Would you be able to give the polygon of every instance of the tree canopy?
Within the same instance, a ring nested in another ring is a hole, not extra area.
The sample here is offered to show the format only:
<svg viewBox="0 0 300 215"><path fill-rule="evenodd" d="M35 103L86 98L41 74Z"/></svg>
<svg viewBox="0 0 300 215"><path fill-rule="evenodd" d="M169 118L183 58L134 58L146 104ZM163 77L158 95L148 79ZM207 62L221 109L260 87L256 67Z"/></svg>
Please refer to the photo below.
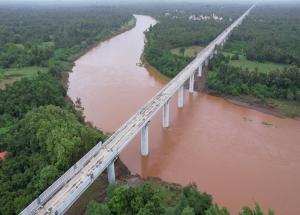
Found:
<svg viewBox="0 0 300 215"><path fill-rule="evenodd" d="M72 165L97 143L106 139L103 133L85 124L82 115L66 98L66 90L62 83L62 72L72 66L72 60L86 48L123 30L125 25L132 20L132 16L128 9L113 7L70 7L66 8L48 7L34 7L0 6L0 82L2 72L7 73L7 68L21 69L30 66L43 67L48 72L40 72L35 76L28 78L24 78L0 90L0 151L6 151L7 155L4 160L0 160L0 214L6 215L17 214L23 209Z"/></svg>
<svg viewBox="0 0 300 215"><path fill-rule="evenodd" d="M212 197L206 193L200 192L195 184L190 184L185 187L181 187L170 184L164 185L155 183L143 182L144 183L133 185L110 185L107 190L107 197L101 204L94 201L91 201L88 206L86 212L87 215L230 215L229 211L225 208L220 207L216 204L212 204ZM264 215L260 207L257 203L254 209L245 206L238 215ZM268 215L274 215L273 211L269 210Z"/></svg>

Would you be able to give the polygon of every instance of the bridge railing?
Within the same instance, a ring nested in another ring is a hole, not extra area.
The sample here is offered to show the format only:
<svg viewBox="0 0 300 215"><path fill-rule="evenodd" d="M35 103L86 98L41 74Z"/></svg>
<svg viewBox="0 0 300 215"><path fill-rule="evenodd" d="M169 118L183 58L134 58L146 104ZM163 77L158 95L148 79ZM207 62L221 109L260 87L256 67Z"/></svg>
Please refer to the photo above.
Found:
<svg viewBox="0 0 300 215"><path fill-rule="evenodd" d="M106 148L107 147L112 150L111 158L108 160L113 160L113 157L117 156L121 151L133 137L126 138L126 144L121 145L117 148L110 147L110 143L113 143L114 138L120 134L130 123L129 122L136 117L138 117L146 108L149 105L157 98L161 100L165 101L170 98L180 85L182 85L190 75L192 73L196 70L198 66L202 64L208 56L212 53L215 48L215 45L219 45L223 39L224 36L227 36L230 31L239 24L241 23L244 18L254 6L252 6L246 13L233 23L222 33L212 42L204 49L200 52L196 58L188 65L174 78L161 90L151 99L135 114L124 124L102 145L102 143L99 143L95 146L83 157L75 164L64 174L58 179L46 190L20 213L22 215L26 215L33 214L41 207L67 183L85 166L90 162L92 158L98 154L102 148ZM151 118L156 112L150 112L148 118ZM158 106L161 107L164 103L159 102ZM148 122L146 121L144 124Z"/></svg>
<svg viewBox="0 0 300 215"><path fill-rule="evenodd" d="M118 129L117 129L103 145L108 146L115 138L115 137L119 135L119 133L127 127L130 121L139 116L143 112L146 107L150 105L153 101L154 100L159 97L165 97L164 100L165 100L169 99L174 92L172 91L176 91L186 80L190 75L186 73L188 72L186 71L195 71L198 67L200 65L204 62L213 51L215 48L215 44L219 45L223 36L228 34L229 31L236 26L237 23L242 21L249 12L254 6L254 5L250 8L240 17L229 26L215 39L211 42L208 46L198 53L197 57L189 64L175 77L165 85L163 89L162 89L151 99L147 101L145 105L141 108L128 120ZM164 104L163 103L159 105L160 107ZM153 115L156 113L154 112L151 114ZM127 145L125 144L124 144L123 148ZM171 93L166 93L166 91L170 92ZM146 124L147 122L143 123ZM178 84L173 84L176 83ZM149 117L150 118L153 116ZM120 151L122 150L117 150Z"/></svg>
<svg viewBox="0 0 300 215"><path fill-rule="evenodd" d="M94 156L98 154L102 147L102 142L100 142L96 145L86 154L77 162L70 168L60 177L37 198L20 213L20 215L25 215L34 214L36 210L43 206L54 194L58 191L73 177L86 165L87 165Z"/></svg>

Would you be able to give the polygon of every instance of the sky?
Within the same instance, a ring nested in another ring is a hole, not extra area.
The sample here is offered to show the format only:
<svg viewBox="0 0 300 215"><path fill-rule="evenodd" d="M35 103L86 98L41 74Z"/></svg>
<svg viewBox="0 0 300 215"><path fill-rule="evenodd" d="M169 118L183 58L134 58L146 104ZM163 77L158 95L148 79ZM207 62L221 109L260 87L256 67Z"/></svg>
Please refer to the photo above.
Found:
<svg viewBox="0 0 300 215"><path fill-rule="evenodd" d="M231 2L241 3L264 2L262 3L271 2L296 2L300 3L300 0L0 0L0 3L4 4L8 3L9 4L30 3L41 4L64 4L73 3L88 4L103 3L107 4L112 3L133 3L154 2L170 2L168 3L175 2L210 2L223 3L228 2L233 3Z"/></svg>

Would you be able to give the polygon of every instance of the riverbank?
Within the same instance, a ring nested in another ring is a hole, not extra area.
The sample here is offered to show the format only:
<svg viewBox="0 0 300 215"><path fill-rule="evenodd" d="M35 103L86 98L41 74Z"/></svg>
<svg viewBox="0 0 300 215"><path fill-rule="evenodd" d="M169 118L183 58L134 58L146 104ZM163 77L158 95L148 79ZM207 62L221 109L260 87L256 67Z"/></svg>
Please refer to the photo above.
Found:
<svg viewBox="0 0 300 215"><path fill-rule="evenodd" d="M258 99L249 97L238 97L226 95L224 95L216 91L205 88L204 92L210 95L220 97L231 103L242 107L251 109L264 113L278 117L283 118L291 118L300 121L300 118L298 114L293 115L289 112L280 110L270 101L262 101Z"/></svg>
<svg viewBox="0 0 300 215"><path fill-rule="evenodd" d="M84 48L83 48L77 52L72 54L68 57L67 61L62 61L63 66L62 77L62 81L65 88L67 89L68 85L68 73L71 72L74 65L74 62L93 48L97 46L102 42L110 39L135 27L136 22L136 18L134 16L128 22L121 26L119 30L110 32L111 34L103 38L99 41L96 41ZM38 73L45 73L49 70L49 66L25 66L27 67L13 68L15 67L4 69L0 69L0 89L4 89L6 85L10 85L19 80L23 78L32 78L38 75Z"/></svg>
<svg viewBox="0 0 300 215"><path fill-rule="evenodd" d="M67 212L66 215L85 215L87 205L92 201L95 201L100 203L104 201L108 197L107 190L108 185L107 178L107 172L103 172L94 182L79 198L71 207ZM174 183L167 182L157 177L147 177L143 178L137 174L132 174L122 161L119 158L115 163L116 179L117 177L116 184L122 186L134 186L143 184L148 183L154 184L161 187L170 188L179 191L182 187L181 185Z"/></svg>
<svg viewBox="0 0 300 215"><path fill-rule="evenodd" d="M141 67L142 66L147 69L147 70L152 72L156 74L162 79L166 81L170 81L171 79L162 73L159 72L155 67L151 66L149 62L144 58L144 53L141 58L142 63Z"/></svg>
<svg viewBox="0 0 300 215"><path fill-rule="evenodd" d="M265 102L254 98L246 98L223 95L215 91L209 89L205 86L198 86L201 84L204 84L205 81L198 77L196 77L195 81L198 82L200 81L200 84L199 84L195 83L195 91L207 93L209 95L220 97L225 99L226 101L239 106L246 108L255 110L264 113L278 117L283 118L289 117L290 118L300 121L300 117L298 116L294 116L283 111L278 110L273 104L269 102ZM170 78L166 76L162 73L156 68L151 65L150 64L144 57L144 54L142 58L142 61L145 68L152 71L156 73L166 80L170 80ZM188 82L185 83L185 87L187 90L188 86Z"/></svg>
<svg viewBox="0 0 300 215"><path fill-rule="evenodd" d="M274 116L282 118L291 118L300 121L300 111L296 107L294 108L289 105L285 105L285 103L281 101L275 100L268 100L264 101L251 97L237 97L233 96L225 95L213 90L207 88L207 86L201 86L206 82L203 78L195 77L195 91L199 92L203 92L213 96L222 97L227 101L233 104L246 108L255 110L264 113ZM145 58L143 53L142 60L143 64L145 68L152 71L156 73L166 80L170 80L171 79L162 73L156 68L151 65ZM185 87L187 90L188 86L188 82L186 82ZM202 73L206 79L207 74Z"/></svg>
<svg viewBox="0 0 300 215"><path fill-rule="evenodd" d="M222 96L227 100L233 103L244 107L254 109L266 113L281 117L300 118L300 103L297 99L297 86L293 76L289 76L284 74L298 73L296 69L287 64L281 64L268 61L261 62L253 60L248 60L244 53L240 53L238 49L228 50L223 50L222 48L211 65L207 87L207 91L212 95ZM295 89L291 87L288 90L283 88L285 82L294 85ZM224 63L227 65L225 69L220 69L220 62ZM219 75L223 72L227 72L226 75ZM232 41L229 45L235 45ZM272 88L270 83L273 83ZM229 78L227 81L225 77Z"/></svg>
<svg viewBox="0 0 300 215"><path fill-rule="evenodd" d="M72 72L72 68L74 67L75 63L76 59L77 60L84 55L94 48L96 47L103 42L108 40L116 36L132 29L136 26L136 19L133 15L132 19L122 26L120 27L119 31L112 32L112 34L101 40L96 42L81 50L77 53L70 56L69 59L70 63L69 64L62 73L62 79L63 85L65 89L68 89L69 77L69 73ZM68 97L67 100L69 100L72 102Z"/></svg>
<svg viewBox="0 0 300 215"><path fill-rule="evenodd" d="M100 175L90 187L85 191L66 213L68 215L73 215L84 214L88 203L93 200L101 202L106 196L106 191L108 184L107 177L107 173L105 172ZM110 36L100 41L96 42L90 46L80 51L79 53L73 55L68 59L72 60L72 64L69 65L69 68L63 71L63 84L66 90L69 88L69 75L72 71L76 60L83 56L102 43L115 37L132 29L136 26L137 19L133 16L132 20L131 20L125 25L121 27L119 31L115 32ZM132 175L129 170L121 160L118 158L115 162L115 166L116 176L118 183L124 183L128 180L134 177L141 178L137 175ZM73 102L71 98L67 95L65 99L74 106L76 106L75 101ZM84 122L92 127L96 126L89 122ZM83 109L78 110L83 114ZM105 132L108 136L110 134Z"/></svg>
<svg viewBox="0 0 300 215"><path fill-rule="evenodd" d="M155 176L164 180L185 185L191 182L195 182L201 190L212 194L217 202L230 209L233 213L237 215L242 205L253 205L253 202L259 202L266 209L270 207L281 213L296 214L297 210L296 204L299 200L297 187L299 179L297 172L297 155L299 135L299 123L292 120L275 117L235 105L220 98L202 93L190 94L185 90L185 106L181 109L177 108L176 95L170 101L170 128L164 130L161 125L161 112L151 120L149 131L150 154L146 159L140 155L140 137L136 137L124 149L120 155L121 160L132 173L141 175L142 177ZM139 16L136 28L118 36L102 44L77 61L72 73L70 73L70 87L67 94L73 99L81 98L86 120L101 130L112 132L119 127L166 84L155 74L140 66L145 41L143 32L155 21L149 17ZM271 197L279 194L289 200L290 209L284 209L285 203ZM288 162L296 163L288 169L280 168ZM275 177L278 179L272 183L265 183Z"/></svg>

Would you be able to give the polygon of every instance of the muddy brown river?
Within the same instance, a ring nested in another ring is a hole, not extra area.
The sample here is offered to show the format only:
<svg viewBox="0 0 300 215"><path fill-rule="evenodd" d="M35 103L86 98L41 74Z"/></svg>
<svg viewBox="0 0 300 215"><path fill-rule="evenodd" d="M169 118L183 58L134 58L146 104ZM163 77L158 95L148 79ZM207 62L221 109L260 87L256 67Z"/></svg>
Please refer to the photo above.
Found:
<svg viewBox="0 0 300 215"><path fill-rule="evenodd" d="M176 95L171 99L170 108L170 128L164 130L161 126L162 116L161 112L154 117L150 124L149 134L150 154L146 159L140 155L140 136L136 137L121 154L121 159L133 173L137 173L143 176L156 176L168 181L185 185L191 182L195 182L200 190L212 194L215 202L227 207L234 215L244 205L253 206L256 201L265 208L273 208L277 215L300 215L300 122L292 119L284 119L232 104L220 98L201 93L195 93L190 95L185 91L185 105L183 109L178 109L176 105L177 99ZM148 16L136 16L137 24L135 28L100 44L76 61L72 73L70 73L68 94L74 102L79 97L83 105L85 118L98 128L106 132L112 132L118 128L134 114L140 107L166 84L168 80L156 73L140 66L140 58L142 54L144 45L144 32L150 25L154 25L156 21Z"/></svg>

